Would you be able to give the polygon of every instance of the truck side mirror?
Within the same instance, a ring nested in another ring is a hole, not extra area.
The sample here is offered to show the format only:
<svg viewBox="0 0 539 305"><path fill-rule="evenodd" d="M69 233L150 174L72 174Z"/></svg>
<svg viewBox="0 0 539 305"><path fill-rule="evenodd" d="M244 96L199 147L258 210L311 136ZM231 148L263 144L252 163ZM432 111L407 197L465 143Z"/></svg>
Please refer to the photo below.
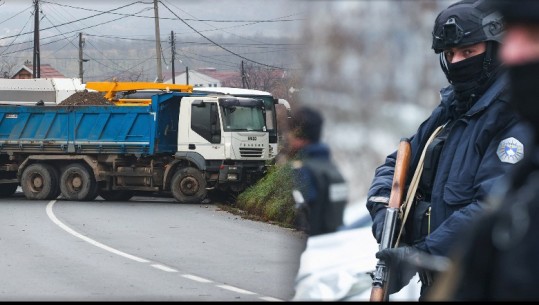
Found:
<svg viewBox="0 0 539 305"><path fill-rule="evenodd" d="M285 106L287 113L287 118L290 119L291 119L291 109L290 105L288 101L284 99L277 99L278 103L279 104Z"/></svg>

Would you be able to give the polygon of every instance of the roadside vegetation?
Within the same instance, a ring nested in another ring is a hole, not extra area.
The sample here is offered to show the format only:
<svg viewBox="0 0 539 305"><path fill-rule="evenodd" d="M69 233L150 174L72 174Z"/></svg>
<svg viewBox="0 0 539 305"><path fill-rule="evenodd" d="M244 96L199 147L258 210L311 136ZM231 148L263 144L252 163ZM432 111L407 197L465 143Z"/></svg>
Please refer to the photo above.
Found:
<svg viewBox="0 0 539 305"><path fill-rule="evenodd" d="M270 168L265 176L254 185L250 187L237 196L234 208L244 212L236 211L236 214L243 214L242 216L248 218L253 218L262 221L270 222L284 227L293 228L295 213L294 201L291 193L291 187L293 182L292 175L292 170L289 165L276 165Z"/></svg>

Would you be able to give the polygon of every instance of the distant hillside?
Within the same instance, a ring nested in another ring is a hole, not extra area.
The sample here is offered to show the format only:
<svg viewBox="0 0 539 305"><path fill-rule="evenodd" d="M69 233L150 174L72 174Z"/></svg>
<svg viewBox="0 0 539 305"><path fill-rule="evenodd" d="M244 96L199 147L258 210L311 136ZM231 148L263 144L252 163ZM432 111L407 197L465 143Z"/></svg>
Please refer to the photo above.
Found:
<svg viewBox="0 0 539 305"><path fill-rule="evenodd" d="M247 63L251 60L271 66L281 67L287 69L299 69L298 57L300 46L296 40L259 37L226 37L222 36L210 37L217 45L201 37L182 37L176 36L176 51L175 72L187 69L195 69L213 67L222 70L240 70L242 60ZM155 81L156 76L156 61L155 42L153 37L141 38L136 40L118 39L113 36L101 36L83 35L85 40L84 51L84 59L89 59L84 64L84 81L96 81L105 80L115 77L124 80ZM73 45L66 45L65 40L41 46L41 63L50 64L68 77L79 77L79 68L78 49ZM168 39L163 39L161 43L162 51L162 72L172 70L171 59L171 46ZM23 63L26 55L28 60L32 59L31 50L22 52L18 58L22 59L18 66Z"/></svg>

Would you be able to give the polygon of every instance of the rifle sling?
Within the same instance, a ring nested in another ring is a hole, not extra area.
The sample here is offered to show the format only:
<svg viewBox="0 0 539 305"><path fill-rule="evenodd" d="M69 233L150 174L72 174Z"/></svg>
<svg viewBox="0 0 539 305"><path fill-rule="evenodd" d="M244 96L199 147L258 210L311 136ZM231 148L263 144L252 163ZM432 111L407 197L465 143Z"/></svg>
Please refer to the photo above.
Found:
<svg viewBox="0 0 539 305"><path fill-rule="evenodd" d="M394 247L398 247L403 229L411 207L414 199L422 172L423 171L424 159L427 149L430 144L447 124L446 123L434 129L435 130L426 142L416 169L413 176L408 189L405 201L401 206L400 212L402 221L398 236ZM402 214L404 209L404 215Z"/></svg>

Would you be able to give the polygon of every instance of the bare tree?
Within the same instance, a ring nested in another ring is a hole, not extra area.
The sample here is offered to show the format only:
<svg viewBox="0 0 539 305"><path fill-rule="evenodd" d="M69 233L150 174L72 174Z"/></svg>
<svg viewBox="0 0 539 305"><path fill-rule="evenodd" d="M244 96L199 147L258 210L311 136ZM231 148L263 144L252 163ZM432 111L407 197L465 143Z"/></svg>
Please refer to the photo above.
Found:
<svg viewBox="0 0 539 305"><path fill-rule="evenodd" d="M124 71L118 74L109 77L108 79L114 81L124 81L131 82L144 81L145 70L143 66L141 68L128 71Z"/></svg>
<svg viewBox="0 0 539 305"><path fill-rule="evenodd" d="M271 91L276 88L278 84L281 80L285 71L276 69L264 67L259 65L255 65L251 63L244 64L244 72L248 80L251 89L255 89L265 91Z"/></svg>
<svg viewBox="0 0 539 305"><path fill-rule="evenodd" d="M2 59L4 60L0 61L0 77L3 78L10 78L13 74L15 72L14 69L15 68L17 64L14 62L7 59ZM0 2L0 7L3 3L4 2Z"/></svg>
<svg viewBox="0 0 539 305"><path fill-rule="evenodd" d="M291 72L281 69L269 68L253 64L244 64L244 72L249 85L248 89L252 89L270 92L274 97L286 99L291 105L296 104L298 99L298 95L302 86L302 75L297 72ZM245 83L242 77L240 67L240 73L235 77L228 80L222 85L239 88L243 88Z"/></svg>

